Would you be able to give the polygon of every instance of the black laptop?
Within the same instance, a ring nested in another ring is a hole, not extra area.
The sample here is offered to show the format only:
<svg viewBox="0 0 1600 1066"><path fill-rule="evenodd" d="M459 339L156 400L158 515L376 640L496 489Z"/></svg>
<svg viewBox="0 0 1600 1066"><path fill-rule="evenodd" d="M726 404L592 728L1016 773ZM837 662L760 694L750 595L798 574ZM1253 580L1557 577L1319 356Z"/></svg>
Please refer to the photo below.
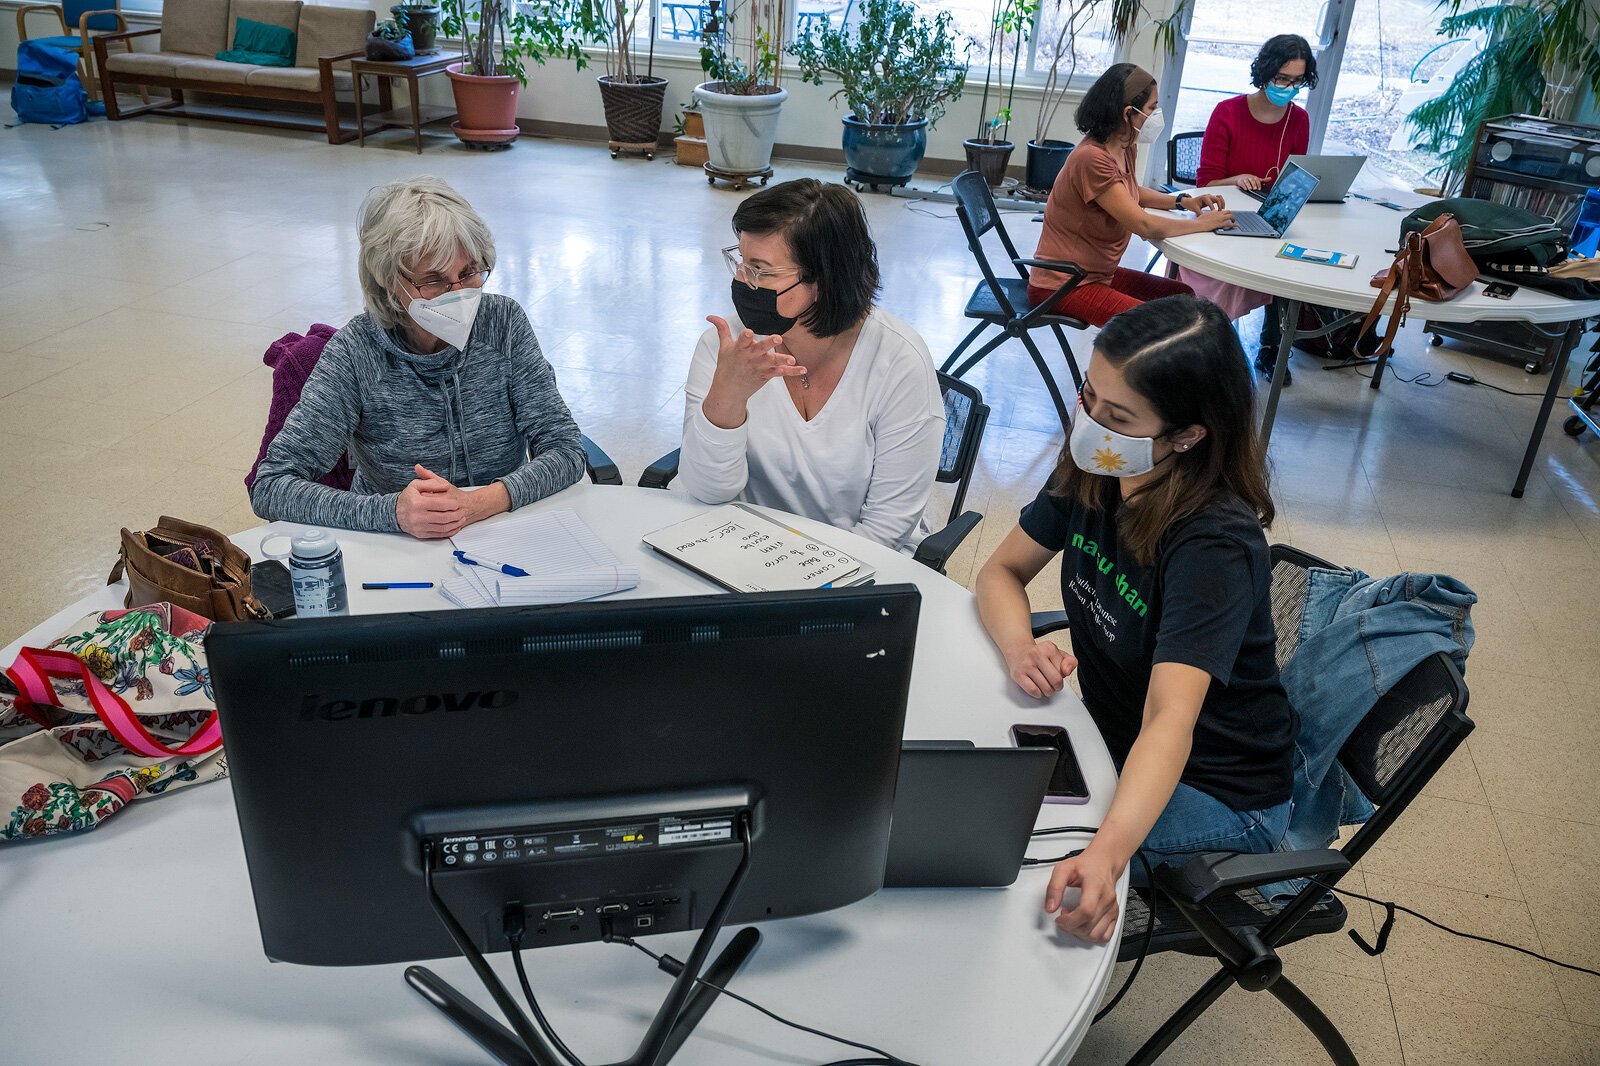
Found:
<svg viewBox="0 0 1600 1066"><path fill-rule="evenodd" d="M1054 751L1046 748L976 748L968 741L908 741L902 749L884 887L1004 887L1016 880L1056 761Z"/></svg>

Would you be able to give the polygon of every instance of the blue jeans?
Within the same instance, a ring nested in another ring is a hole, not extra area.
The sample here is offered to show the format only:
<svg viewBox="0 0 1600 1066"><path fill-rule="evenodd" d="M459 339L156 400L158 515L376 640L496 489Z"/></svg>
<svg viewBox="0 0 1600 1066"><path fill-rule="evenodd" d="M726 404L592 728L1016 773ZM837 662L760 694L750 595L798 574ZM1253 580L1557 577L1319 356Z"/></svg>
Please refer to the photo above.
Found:
<svg viewBox="0 0 1600 1066"><path fill-rule="evenodd" d="M1147 836L1141 849L1152 868L1166 860L1178 866L1194 854L1214 851L1256 853L1265 853L1283 850L1293 801L1286 801L1274 807L1256 811L1236 811L1212 796L1180 782L1168 804ZM1134 885L1145 885L1143 866L1136 861L1132 864L1131 877Z"/></svg>

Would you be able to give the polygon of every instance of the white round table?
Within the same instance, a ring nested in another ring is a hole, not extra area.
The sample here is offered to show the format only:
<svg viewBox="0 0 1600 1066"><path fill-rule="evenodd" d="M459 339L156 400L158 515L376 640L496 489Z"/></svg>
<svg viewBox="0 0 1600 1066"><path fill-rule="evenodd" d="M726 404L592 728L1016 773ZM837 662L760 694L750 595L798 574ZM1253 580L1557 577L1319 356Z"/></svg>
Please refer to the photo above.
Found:
<svg viewBox="0 0 1600 1066"><path fill-rule="evenodd" d="M5 1062L128 1061L153 1055L165 1063L473 1063L488 1059L404 984L401 965L328 969L269 963L262 953L231 791L220 783L136 803L90 834L0 846L0 945L13 990L0 1000ZM888 890L839 911L760 925L763 942L730 987L781 1014L925 1065L1065 1063L1079 1045L1112 972L1117 944L1091 946L1058 934L1040 910L1047 866L1000 890ZM791 521L874 565L880 582L914 581L924 596L906 729L912 739L970 739L982 746L1006 745L1013 722L1055 722L1067 726L1091 790L1089 805L1044 808L1039 825L1099 824L1115 787L1115 770L1096 728L1070 689L1048 702L1033 701L1012 685L981 627L971 593L904 556L826 525L791 517ZM638 953L609 944L542 949L526 956L541 1004L567 1042L588 1062L610 1061L630 1054L670 981ZM572 509L643 578L631 598L707 593L715 586L644 548L640 536L688 517L702 508L674 492L583 484L533 506ZM719 998L674 1060L687 1066L822 1063L852 1057L849 1049L781 1026L734 1002ZM362 581L442 580L449 570L448 544L394 535L343 533L347 578L354 613L448 608L438 590L366 592ZM88 611L121 607L120 584L73 604L0 653L8 665L22 644L44 644ZM494 1011L462 958L429 963L442 978ZM693 933L649 938L652 948L685 957ZM254 555L266 533L293 527L275 522L233 538ZM1031 849L1045 856L1082 845L1082 838L1054 837ZM491 957L507 987L516 988L508 958Z"/></svg>
<svg viewBox="0 0 1600 1066"><path fill-rule="evenodd" d="M1290 352L1298 333L1300 304L1311 303L1363 314L1371 308L1377 293L1369 279L1392 262L1404 213L1353 197L1342 204L1308 203L1292 222L1284 239L1233 237L1209 233L1191 234L1154 243L1174 263L1212 278L1282 298L1282 340L1263 416L1262 439L1269 440ZM1571 354L1586 319L1600 314L1600 300L1570 301L1523 285L1508 301L1484 296L1482 282L1473 282L1468 291L1446 302L1412 301L1412 313L1440 322L1519 321L1548 327L1553 359L1549 381L1511 495L1521 498ZM1351 269L1285 259L1275 255L1285 239L1302 246L1354 253L1359 257ZM1258 210L1261 205L1238 188L1228 186L1205 189L1223 196L1232 210ZM1379 361L1370 387L1379 388L1384 362Z"/></svg>

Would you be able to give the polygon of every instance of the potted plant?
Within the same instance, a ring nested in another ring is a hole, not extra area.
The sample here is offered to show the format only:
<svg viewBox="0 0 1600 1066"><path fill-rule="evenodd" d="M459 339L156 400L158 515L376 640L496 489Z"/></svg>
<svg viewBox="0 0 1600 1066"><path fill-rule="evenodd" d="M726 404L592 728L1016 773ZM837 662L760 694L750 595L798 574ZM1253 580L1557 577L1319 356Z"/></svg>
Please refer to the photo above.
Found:
<svg viewBox="0 0 1600 1066"><path fill-rule="evenodd" d="M789 50L799 63L802 79L820 86L826 73L838 79L840 86L830 98L844 96L850 112L843 118L843 149L848 167L847 180L873 185L905 185L925 154L928 133L944 113L947 102L959 98L965 84L966 58L958 55L951 12L941 10L933 20L920 17L910 0L862 0L854 26L836 28L827 22L811 27Z"/></svg>
<svg viewBox="0 0 1600 1066"><path fill-rule="evenodd" d="M518 93L527 82L526 61L542 64L548 54L566 55L582 70L587 62L581 47L585 35L583 23L568 0L551 0L531 5L509 0L442 0L442 27L447 34L460 40L467 61L447 68L459 116L451 126L459 139L468 144L509 144L520 134L515 122Z"/></svg>
<svg viewBox="0 0 1600 1066"><path fill-rule="evenodd" d="M429 0L418 0L418 2L398 4L390 8L396 22L410 34L417 55L430 55L438 52L437 34L441 12L439 6Z"/></svg>
<svg viewBox="0 0 1600 1066"><path fill-rule="evenodd" d="M376 23L373 29L368 35L366 43L366 58L370 60L389 62L403 61L414 57L415 52L410 34L394 20L385 20Z"/></svg>
<svg viewBox="0 0 1600 1066"><path fill-rule="evenodd" d="M616 158L622 149L640 150L649 159L653 159L659 140L667 79L653 76L654 23L651 19L650 45L644 72L638 72L638 41L636 33L640 15L647 9L647 0L586 0L579 18L603 47L606 73L596 78L605 112L612 158Z"/></svg>
<svg viewBox="0 0 1600 1066"><path fill-rule="evenodd" d="M1443 94L1417 107L1409 117L1421 135L1419 146L1441 154L1447 192L1465 173L1482 121L1507 114L1528 113L1563 121L1573 121L1585 87L1600 98L1600 50L1594 43L1600 32L1600 15L1587 0L1532 0L1469 8L1459 0L1447 0L1449 13L1440 23L1439 34L1459 38L1481 31L1488 36L1482 51L1460 69Z"/></svg>
<svg viewBox="0 0 1600 1066"><path fill-rule="evenodd" d="M1013 146L1009 138L1009 127L1012 116L1012 104L1020 58L1021 45L1029 36L1039 0L995 0L991 21L987 64L977 136L964 142L968 167L983 174L991 188L1002 185ZM1007 42L1011 45L1011 69L1003 105L993 112L989 111L990 86L994 79L996 50L1000 51L1003 77L1004 51Z"/></svg>
<svg viewBox="0 0 1600 1066"><path fill-rule="evenodd" d="M731 0L727 5L709 0L710 17L705 22L700 64L708 79L694 89L704 121L709 159L708 172L712 180L721 175L742 184L743 177L768 175L781 107L788 94L779 84L779 55L775 48L783 25L785 0Z"/></svg>

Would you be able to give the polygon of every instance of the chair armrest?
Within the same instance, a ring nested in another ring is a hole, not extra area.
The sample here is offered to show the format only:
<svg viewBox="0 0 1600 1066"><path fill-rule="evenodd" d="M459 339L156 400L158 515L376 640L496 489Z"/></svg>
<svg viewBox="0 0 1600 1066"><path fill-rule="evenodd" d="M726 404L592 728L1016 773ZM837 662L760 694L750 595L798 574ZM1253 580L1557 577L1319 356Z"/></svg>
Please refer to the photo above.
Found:
<svg viewBox="0 0 1600 1066"><path fill-rule="evenodd" d="M330 78L334 64L366 56L365 47L344 53L330 56L319 56L317 59L319 74L325 85Z"/></svg>
<svg viewBox="0 0 1600 1066"><path fill-rule="evenodd" d="M1072 275L1081 278L1085 273L1080 266L1070 261L1029 258L1017 258L1012 260L1013 264L1020 266L1038 267Z"/></svg>
<svg viewBox="0 0 1600 1066"><path fill-rule="evenodd" d="M1020 268L1035 266L1069 275L1068 281L1059 287L1051 295L1022 315L1019 321L1025 323L1039 317L1054 314L1056 308L1072 290L1082 282L1086 275L1085 271L1077 264L1068 261L1019 258L1011 261Z"/></svg>
<svg viewBox="0 0 1600 1066"><path fill-rule="evenodd" d="M602 448L586 435L580 435L580 441L585 454L586 469L591 482L598 485L622 485L623 481L616 465Z"/></svg>
<svg viewBox="0 0 1600 1066"><path fill-rule="evenodd" d="M158 26L139 30L128 31L99 35L93 39L97 42L104 42L109 43L121 40L128 40L140 37L159 34L162 29Z"/></svg>
<svg viewBox="0 0 1600 1066"><path fill-rule="evenodd" d="M1203 853L1179 867L1164 865L1155 871L1155 881L1162 892L1198 905L1217 893L1293 879L1343 874L1350 869L1350 861L1337 850L1308 850L1259 854L1216 852Z"/></svg>
<svg viewBox="0 0 1600 1066"><path fill-rule="evenodd" d="M959 515L940 530L931 534L920 543L914 554L914 560L942 574L949 560L964 539L982 520L982 514L975 511L968 511Z"/></svg>
<svg viewBox="0 0 1600 1066"><path fill-rule="evenodd" d="M1032 613L1031 618L1032 635L1036 640L1050 633L1068 629L1068 620L1065 611L1045 611Z"/></svg>
<svg viewBox="0 0 1600 1066"><path fill-rule="evenodd" d="M28 40L25 26L26 16L30 13L38 13L49 12L54 14L61 27L63 36L69 32L62 8L54 4L26 4L16 9L16 22L19 42Z"/></svg>
<svg viewBox="0 0 1600 1066"><path fill-rule="evenodd" d="M645 470L640 479L639 487L665 489L676 476L679 468L681 449L675 449L654 462Z"/></svg>

